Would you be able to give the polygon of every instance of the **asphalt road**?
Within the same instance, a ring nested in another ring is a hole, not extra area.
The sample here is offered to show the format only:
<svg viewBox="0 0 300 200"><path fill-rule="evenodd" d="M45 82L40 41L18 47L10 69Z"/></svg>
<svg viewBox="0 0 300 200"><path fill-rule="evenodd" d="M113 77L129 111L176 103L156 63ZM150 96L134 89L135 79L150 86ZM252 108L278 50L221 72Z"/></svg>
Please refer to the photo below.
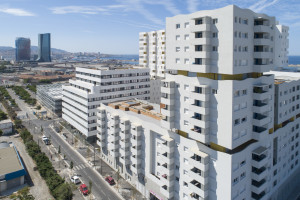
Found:
<svg viewBox="0 0 300 200"><path fill-rule="evenodd" d="M51 136L51 143L56 147L60 146L62 153L66 155L69 159L73 161L73 166L83 166L83 165L88 166L77 171L75 172L80 175L81 179L87 186L91 180L93 184L92 188L92 192L96 199L102 200L117 200L121 199L105 181L101 178L99 174L92 169L87 163L87 161L66 142L59 136L49 127L55 120L46 120L48 121L38 119L33 115L32 111L25 102L19 99L11 89L8 89L8 91L13 99L14 99L19 106L22 111L26 111L29 116L29 120L23 120L28 122L24 123L26 127L30 129L31 131L34 126L35 130L34 133L36 138L40 132L40 128L42 125L45 136Z"/></svg>

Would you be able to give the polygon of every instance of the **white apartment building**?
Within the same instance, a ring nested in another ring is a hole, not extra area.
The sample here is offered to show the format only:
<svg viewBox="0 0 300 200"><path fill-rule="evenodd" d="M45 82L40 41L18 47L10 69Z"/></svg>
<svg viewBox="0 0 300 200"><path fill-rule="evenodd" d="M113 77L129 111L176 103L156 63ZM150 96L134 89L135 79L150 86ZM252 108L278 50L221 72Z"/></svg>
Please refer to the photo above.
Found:
<svg viewBox="0 0 300 200"><path fill-rule="evenodd" d="M139 65L143 67L147 67L150 68L150 73L151 79L161 78L165 78L166 68L165 58L166 52L166 41L165 30L158 30L160 31L144 32L139 33Z"/></svg>
<svg viewBox="0 0 300 200"><path fill-rule="evenodd" d="M289 38L288 40L289 32L289 27L281 25L277 25L277 29L275 31L275 39L276 37L275 44L276 48L275 49L275 62L276 66L285 67L289 66L288 65L288 58Z"/></svg>
<svg viewBox="0 0 300 200"><path fill-rule="evenodd" d="M96 120L96 110L99 106L101 102L105 103L135 98L147 100L150 99L150 83L149 70L148 68L127 66L101 66L76 67L76 79L69 80L69 85L63 86L62 118L64 119L84 135L87 137L96 136L97 123Z"/></svg>
<svg viewBox="0 0 300 200"><path fill-rule="evenodd" d="M300 119L299 100L300 79L289 74L280 74L269 71L275 68L285 66L287 62L282 62L277 59L278 52L283 55L288 52L288 37L277 37L278 31L288 36L288 27L276 25L275 18L231 5L220 9L196 12L188 15L180 15L166 19L166 68L173 72L166 75L161 88L162 97L160 105L153 105L139 101L129 100L100 105L98 112L98 139L97 144L101 147L103 159L149 199L246 200L250 199L261 200L275 200L290 199L290 193L300 185L299 150ZM281 49L281 44L287 47Z"/></svg>

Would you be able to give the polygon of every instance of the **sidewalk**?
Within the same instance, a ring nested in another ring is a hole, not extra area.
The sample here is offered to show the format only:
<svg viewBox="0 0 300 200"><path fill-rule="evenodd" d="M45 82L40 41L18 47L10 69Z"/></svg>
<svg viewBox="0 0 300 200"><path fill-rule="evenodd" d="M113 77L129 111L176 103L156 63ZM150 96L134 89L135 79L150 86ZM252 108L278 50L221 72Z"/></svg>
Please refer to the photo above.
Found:
<svg viewBox="0 0 300 200"><path fill-rule="evenodd" d="M66 136L65 141L67 142L90 163L91 166L93 166L94 161L95 163L94 169L104 178L108 176L112 176L114 178L115 182L117 182L118 176L117 172L109 166L106 162L101 159L100 150L99 148L95 146L95 154L94 151L94 147L90 144L85 141L83 137L80 137L80 135L75 133L76 129L72 130L69 126L64 126L64 124L60 123L64 128L63 129L59 134L62 135L64 134ZM120 176L119 177L119 182L113 186L117 193L118 192L123 198L124 199L132 199L132 186L124 179ZM135 199L145 199L145 197L137 191L135 189ZM95 162L94 160L94 154L95 155Z"/></svg>

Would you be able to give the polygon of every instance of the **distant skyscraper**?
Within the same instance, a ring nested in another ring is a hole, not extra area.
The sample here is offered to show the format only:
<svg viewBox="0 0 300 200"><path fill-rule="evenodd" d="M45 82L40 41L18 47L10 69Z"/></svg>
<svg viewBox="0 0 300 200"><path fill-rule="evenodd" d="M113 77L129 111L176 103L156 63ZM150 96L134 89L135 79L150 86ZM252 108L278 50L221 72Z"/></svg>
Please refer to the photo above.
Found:
<svg viewBox="0 0 300 200"><path fill-rule="evenodd" d="M44 34L39 34L39 44L38 57L37 61L40 62L51 62L51 46L50 33L46 33Z"/></svg>
<svg viewBox="0 0 300 200"><path fill-rule="evenodd" d="M15 41L16 51L16 61L19 61L30 60L31 48L30 50L31 42L29 38L18 37Z"/></svg>

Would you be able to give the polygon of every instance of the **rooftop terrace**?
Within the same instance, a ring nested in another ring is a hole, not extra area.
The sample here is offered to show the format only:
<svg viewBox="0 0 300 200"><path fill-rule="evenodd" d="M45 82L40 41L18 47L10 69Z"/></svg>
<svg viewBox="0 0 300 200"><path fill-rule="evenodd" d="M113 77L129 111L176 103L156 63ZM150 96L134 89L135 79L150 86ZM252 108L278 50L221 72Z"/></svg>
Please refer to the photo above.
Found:
<svg viewBox="0 0 300 200"><path fill-rule="evenodd" d="M107 105L115 109L119 109L124 111L128 111L134 113L138 115L143 115L149 117L150 117L156 120L160 120L164 118L164 116L160 113L159 109L160 109L158 104L153 104L145 103L144 101L136 100L129 100L125 101L115 102Z"/></svg>

